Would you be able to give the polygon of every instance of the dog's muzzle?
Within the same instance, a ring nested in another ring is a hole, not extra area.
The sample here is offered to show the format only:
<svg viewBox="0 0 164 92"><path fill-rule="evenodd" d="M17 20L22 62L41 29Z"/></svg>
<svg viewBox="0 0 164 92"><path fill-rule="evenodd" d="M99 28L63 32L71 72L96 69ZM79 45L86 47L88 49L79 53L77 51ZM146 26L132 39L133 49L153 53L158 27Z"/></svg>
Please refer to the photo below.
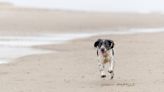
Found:
<svg viewBox="0 0 164 92"><path fill-rule="evenodd" d="M108 54L105 48L101 48L100 50L103 56L103 57L107 57L108 55Z"/></svg>
<svg viewBox="0 0 164 92"><path fill-rule="evenodd" d="M105 49L103 47L101 50L101 53L105 53Z"/></svg>

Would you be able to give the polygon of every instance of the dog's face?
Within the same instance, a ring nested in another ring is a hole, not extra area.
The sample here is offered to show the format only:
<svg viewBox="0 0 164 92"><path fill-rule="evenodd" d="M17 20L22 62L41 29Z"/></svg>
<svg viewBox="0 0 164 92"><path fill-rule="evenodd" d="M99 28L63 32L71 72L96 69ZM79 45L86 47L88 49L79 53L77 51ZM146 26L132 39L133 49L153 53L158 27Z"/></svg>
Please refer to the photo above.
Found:
<svg viewBox="0 0 164 92"><path fill-rule="evenodd" d="M94 43L94 47L98 48L101 52L102 53L106 53L106 52L114 47L114 42L111 40L107 40L99 39Z"/></svg>

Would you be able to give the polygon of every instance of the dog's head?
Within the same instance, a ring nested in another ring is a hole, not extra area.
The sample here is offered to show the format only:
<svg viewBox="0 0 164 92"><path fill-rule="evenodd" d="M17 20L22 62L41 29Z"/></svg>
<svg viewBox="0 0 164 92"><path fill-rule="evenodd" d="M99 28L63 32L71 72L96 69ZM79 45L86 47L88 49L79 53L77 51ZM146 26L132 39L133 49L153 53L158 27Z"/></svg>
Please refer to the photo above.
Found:
<svg viewBox="0 0 164 92"><path fill-rule="evenodd" d="M94 43L94 47L99 49L102 53L105 53L109 50L114 48L114 41L112 40L103 39L99 39Z"/></svg>

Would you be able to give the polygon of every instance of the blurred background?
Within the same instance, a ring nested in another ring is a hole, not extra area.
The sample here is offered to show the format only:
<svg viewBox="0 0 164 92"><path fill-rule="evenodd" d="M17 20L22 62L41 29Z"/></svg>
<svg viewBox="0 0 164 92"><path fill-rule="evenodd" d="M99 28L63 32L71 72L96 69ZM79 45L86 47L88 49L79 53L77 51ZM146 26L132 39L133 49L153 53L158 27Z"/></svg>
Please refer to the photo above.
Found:
<svg viewBox="0 0 164 92"><path fill-rule="evenodd" d="M12 34L20 32L27 33L36 32L40 31L41 32L66 32L64 31L71 32L76 32L77 30L86 31L90 30L95 31L101 30L116 29L121 30L119 29L140 28L162 28L164 25L164 16L163 18L164 6L163 7L164 2L161 0L0 0L0 30L1 34L10 34L6 31L8 31L12 32ZM33 31L28 31L31 30Z"/></svg>
<svg viewBox="0 0 164 92"><path fill-rule="evenodd" d="M0 43L1 49L0 51L6 53L5 58L7 58L9 53L13 56L15 52L20 50L21 54L26 55L26 52L29 56L29 52L34 51L34 49L29 51L29 47L30 48L37 45L54 44L61 43L70 40L104 34L124 34L146 32L159 32L164 31L164 1L160 0L0 0ZM42 51L38 50L35 52L39 53ZM0 54L1 58L4 58L4 56ZM25 50L22 48L26 47Z"/></svg>
<svg viewBox="0 0 164 92"><path fill-rule="evenodd" d="M53 9L68 10L72 10L89 11L97 11L118 12L139 12L143 13L158 12L164 12L164 5L163 7L164 2L161 0L1 0L1 2L6 2L11 3L17 6L26 7L40 8L49 9Z"/></svg>

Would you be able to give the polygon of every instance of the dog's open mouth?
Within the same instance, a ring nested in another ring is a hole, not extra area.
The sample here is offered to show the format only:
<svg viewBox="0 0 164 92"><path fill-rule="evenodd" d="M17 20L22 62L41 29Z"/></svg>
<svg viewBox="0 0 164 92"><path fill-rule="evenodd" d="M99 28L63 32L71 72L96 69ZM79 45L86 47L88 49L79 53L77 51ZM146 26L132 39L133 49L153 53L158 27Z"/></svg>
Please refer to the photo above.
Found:
<svg viewBox="0 0 164 92"><path fill-rule="evenodd" d="M109 56L107 55L109 54L105 51L101 51L102 55L105 57Z"/></svg>
<svg viewBox="0 0 164 92"><path fill-rule="evenodd" d="M106 51L101 51L102 54L106 53Z"/></svg>

